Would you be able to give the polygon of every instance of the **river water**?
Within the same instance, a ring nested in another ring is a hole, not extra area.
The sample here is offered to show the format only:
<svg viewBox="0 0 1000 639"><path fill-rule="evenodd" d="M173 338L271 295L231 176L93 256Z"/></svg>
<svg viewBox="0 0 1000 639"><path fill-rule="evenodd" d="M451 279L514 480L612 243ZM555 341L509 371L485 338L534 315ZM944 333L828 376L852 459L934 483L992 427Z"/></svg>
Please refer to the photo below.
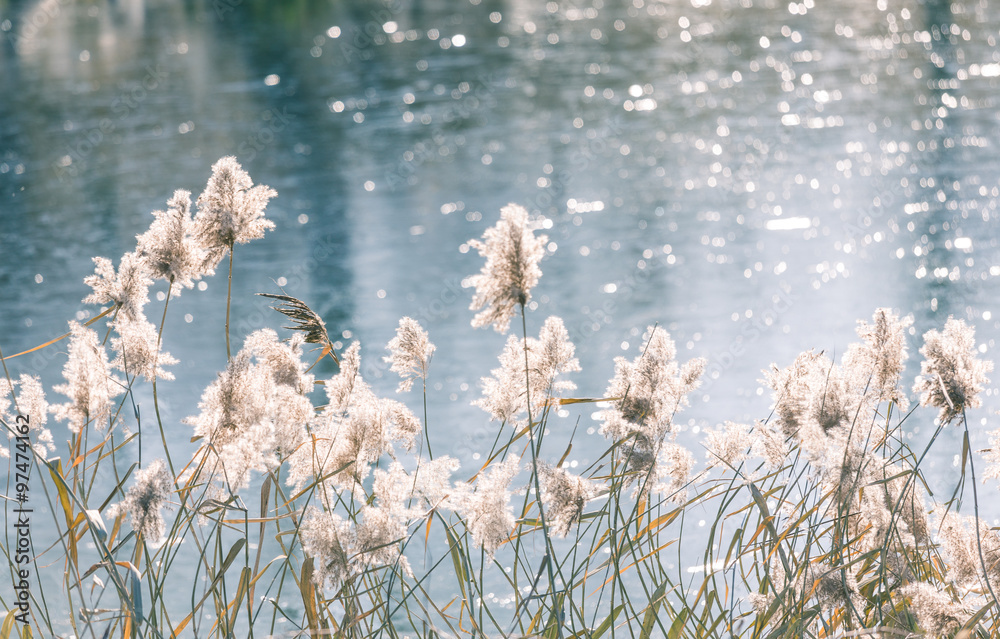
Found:
<svg viewBox="0 0 1000 639"><path fill-rule="evenodd" d="M988 1L785 2L754 0L527 2L495 0L277 3L261 1L72 3L50 0L43 3L0 1L0 343L6 355L46 341L94 310L80 304L95 254L118 259L177 187L200 193L215 159L235 154L255 180L279 192L267 210L277 230L236 252L233 288L234 341L256 328L283 324L256 293L283 290L312 304L343 343L361 339L368 378L386 395L396 386L380 359L400 316L411 315L423 323L438 347L431 369L429 408L436 453L449 452L469 466L497 428L473 402L505 338L469 326L471 293L460 285L482 262L465 244L495 222L500 206L515 201L549 218L550 248L527 324L534 334L550 313L565 318L584 370L575 377L581 397L602 395L617 355L636 356L645 327L657 322L674 336L681 356L709 359L706 381L680 418L680 439L698 451L699 432L720 423L766 417L770 401L759 371L811 347L839 355L854 338L855 323L883 305L914 316L910 371L918 371L920 335L954 315L974 325L985 357L994 358L1000 325L998 261L1000 6ZM191 451L190 429L179 421L195 413L200 392L224 366L225 275L171 301L164 347L179 359L176 381L161 384L161 407L172 447ZM586 466L604 447L589 409L553 420L553 441L565 440L579 419L573 460ZM955 481L961 434L949 430L926 466L940 487ZM11 367L57 381L65 352L52 347ZM996 388L970 419L974 448L983 449L996 422ZM907 427L917 442L932 429L933 411L922 411ZM143 415L151 416L151 398L143 388L137 394ZM157 456L159 443L147 437L143 454ZM163 296L148 308L158 318Z"/></svg>

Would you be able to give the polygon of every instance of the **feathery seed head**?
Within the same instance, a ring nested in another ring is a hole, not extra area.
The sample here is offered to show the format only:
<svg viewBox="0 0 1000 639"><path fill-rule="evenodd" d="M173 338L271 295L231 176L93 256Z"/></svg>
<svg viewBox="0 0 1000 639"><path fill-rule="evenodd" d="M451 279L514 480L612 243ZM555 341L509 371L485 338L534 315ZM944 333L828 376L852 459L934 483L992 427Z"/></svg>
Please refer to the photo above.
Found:
<svg viewBox="0 0 1000 639"><path fill-rule="evenodd" d="M765 382L772 388L778 422L787 437L801 438L800 430L818 422L816 411L818 405L823 407L828 374L832 367L832 362L822 354L810 350L800 354L792 365L781 370L774 364L769 371L765 371ZM823 419L830 426L835 425L836 419Z"/></svg>
<svg viewBox="0 0 1000 639"><path fill-rule="evenodd" d="M767 468L771 471L777 470L786 462L788 455L788 447L784 433L777 429L772 424L756 420L752 432L752 451L754 455L763 459Z"/></svg>
<svg viewBox="0 0 1000 639"><path fill-rule="evenodd" d="M112 368L123 371L129 379L141 375L147 380L161 379L174 380L174 375L162 367L178 363L168 352L161 352L158 344L159 338L156 327L143 316L133 317L122 314L111 323L119 336L111 338L111 346L116 355L112 363Z"/></svg>
<svg viewBox="0 0 1000 639"><path fill-rule="evenodd" d="M412 387L414 379L419 378L426 381L427 371L430 360L436 347L429 340L428 335L416 320L409 317L402 317L399 322L395 337L388 342L387 347L391 356L383 358L385 362L391 363L391 371L399 374L401 378L397 392L409 391Z"/></svg>
<svg viewBox="0 0 1000 639"><path fill-rule="evenodd" d="M688 404L687 395L697 387L706 363L702 358L692 359L680 367L676 359L676 346L666 331L651 325L644 337L647 343L644 351L631 362L622 357L615 359L615 376L610 382L605 395L615 402L602 412L601 434L615 442L629 439L625 446L626 468L640 495L646 495L651 490L663 491L673 495L672 499L680 501L685 497L683 488L695 460L690 452L673 442L673 420L676 413ZM671 481L660 481L667 476Z"/></svg>
<svg viewBox="0 0 1000 639"><path fill-rule="evenodd" d="M971 611L966 610L962 604L954 602L951 596L938 590L931 584L924 582L913 582L900 589L900 594L910 600L910 609L917 618L919 625L926 633L928 637L938 638L948 636L963 625L971 615Z"/></svg>
<svg viewBox="0 0 1000 639"><path fill-rule="evenodd" d="M112 367L126 373L128 377L143 376L148 380L158 379L173 379L173 375L162 367L178 363L169 353L160 352L158 334L155 326L149 322L142 309L149 300L148 290L153 281L150 276L153 272L147 259L140 256L144 236L139 236L141 248L123 255L116 273L110 261L101 257L92 258L96 266L96 273L83 280L93 288L93 293L84 299L84 303L104 304L111 303L118 307L110 323L119 335L111 339L111 345L116 354Z"/></svg>
<svg viewBox="0 0 1000 639"><path fill-rule="evenodd" d="M913 322L912 316L900 317L887 308L877 308L874 314L872 324L859 319L856 331L864 344L852 344L845 355L844 360L845 367L854 369L859 377L868 381L868 392L874 394L873 402L892 401L905 410L908 403L905 394L898 386L908 357L906 345L906 332Z"/></svg>
<svg viewBox="0 0 1000 639"><path fill-rule="evenodd" d="M265 231L274 229L274 223L264 217L264 211L270 199L277 195L276 191L264 185L254 186L251 177L231 155L220 159L212 167L212 172L205 189L196 201L198 212L194 219L193 233L206 252L205 263L202 269L206 271L213 269L236 243L246 243L254 239L263 238Z"/></svg>
<svg viewBox="0 0 1000 639"><path fill-rule="evenodd" d="M161 539L164 532L164 521L162 515L162 507L172 493L173 487L173 480L163 460L157 459L145 468L137 472L134 484L127 493L125 498L118 506L118 510L128 513L133 530L148 542L155 544Z"/></svg>
<svg viewBox="0 0 1000 639"><path fill-rule="evenodd" d="M608 398L618 398L613 407L603 412L604 424L601 431L615 439L621 439L633 432L640 431L646 439L655 440L670 432L673 416L679 410L688 405L687 395L699 385L699 378L704 369L705 360L701 358L691 360L682 367L677 364L675 344L666 331L655 327L650 327L646 335L647 343L646 350L629 363L623 356L615 359L615 376L611 381L606 392Z"/></svg>
<svg viewBox="0 0 1000 639"><path fill-rule="evenodd" d="M798 440L803 451L814 461L821 460L827 454L831 437L840 432L854 430L857 438L864 439L868 433L861 433L859 426L874 427L876 421L871 410L878 397L876 393L865 393L870 373L852 366L838 366L822 353L810 350L800 354L791 366L781 369L774 365L765 374L765 383L773 389L774 410L777 417L776 424L786 436Z"/></svg>
<svg viewBox="0 0 1000 639"><path fill-rule="evenodd" d="M345 581L356 572L350 560L354 543L354 532L350 523L335 513L321 511L314 507L310 507L304 518L300 531L301 542L305 553L314 559L313 581L320 587L325 585L338 591Z"/></svg>
<svg viewBox="0 0 1000 639"><path fill-rule="evenodd" d="M70 334L69 356L62 373L67 383L55 386L53 390L68 397L71 402L50 406L57 420L66 421L73 432L78 433L89 423L93 422L99 430L103 430L114 406L113 398L122 392L123 383L111 374L106 352L100 342L96 332L75 322L70 322Z"/></svg>
<svg viewBox="0 0 1000 639"><path fill-rule="evenodd" d="M497 548L508 539L516 523L510 503L511 494L508 488L511 481L520 469L520 459L512 455L505 460L492 464L487 472L480 473L474 488L465 483L460 483L455 486L456 510L463 516L476 544L482 547L491 558Z"/></svg>
<svg viewBox="0 0 1000 639"><path fill-rule="evenodd" d="M250 470L265 470L272 461L273 429L268 419L270 412L269 392L271 380L265 369L253 363L251 351L243 349L227 363L227 367L205 390L199 403L200 414L184 421L194 427L195 435L205 439L219 458L225 478L233 490L247 485Z"/></svg>
<svg viewBox="0 0 1000 639"><path fill-rule="evenodd" d="M252 353L258 362L268 370L275 384L289 387L297 393L308 394L313 390L314 376L306 372L306 366L302 359L302 346L304 339L302 335L296 335L286 342L281 341L272 329L261 329L248 336L243 347Z"/></svg>
<svg viewBox="0 0 1000 639"><path fill-rule="evenodd" d="M312 389L313 377L305 373L305 366L300 357L300 340L288 344L282 343L271 329L262 329L249 335L239 353L228 362L227 368L205 391L199 404L200 414L184 421L195 427L195 434L206 439L218 455L227 479L234 489L247 485L250 470L265 470L277 461L276 454L291 455L306 438L305 427L313 418L313 407L307 395Z"/></svg>
<svg viewBox="0 0 1000 639"><path fill-rule="evenodd" d="M555 390L573 390L576 386L568 382L559 383L554 381L558 374L570 372L577 372L581 370L578 360L575 356L575 347L570 338L562 319L556 316L550 316L545 320L536 343L529 342L529 350L537 350L537 372L543 384L551 387Z"/></svg>
<svg viewBox="0 0 1000 639"><path fill-rule="evenodd" d="M706 434L705 444L709 467L720 465L726 467L737 467L747 458L748 452L753 446L754 438L751 433L748 425L726 421L722 429L709 430Z"/></svg>
<svg viewBox="0 0 1000 639"><path fill-rule="evenodd" d="M101 257L94 257L95 274L86 277L83 282L92 288L93 292L82 300L86 304L114 304L119 307L116 315L130 320L145 319L143 308L148 301L148 288L154 282L149 276L147 264L134 251L123 254L117 272L109 259Z"/></svg>
<svg viewBox="0 0 1000 639"><path fill-rule="evenodd" d="M580 370L578 360L574 357L575 349L561 320L557 317L548 317L537 339L529 337L526 341L510 335L499 359L501 366L491 371L492 377L482 379L483 397L473 403L491 414L493 418L503 422L510 422L527 410L526 385L534 410L540 409L548 399L556 394L577 388L572 382L556 379L560 374Z"/></svg>
<svg viewBox="0 0 1000 639"><path fill-rule="evenodd" d="M371 568L387 566L397 567L410 577L414 576L408 562L402 551L401 542L407 538L407 528L405 520L400 518L392 509L373 506L364 506L361 510L361 520L356 525L355 530L356 558L361 564Z"/></svg>
<svg viewBox="0 0 1000 639"><path fill-rule="evenodd" d="M606 397L615 399L613 405L602 412L601 433L617 442L634 435L636 452L645 451L651 459L656 457L658 446L671 431L675 413L688 405L687 395L699 385L699 378L705 367L705 360L701 358L691 360L682 366L677 365L675 344L665 330L650 326L646 335L647 345L644 352L630 362L623 357L615 358L615 374L606 391Z"/></svg>
<svg viewBox="0 0 1000 639"><path fill-rule="evenodd" d="M328 411L338 413L346 411L351 402L356 386L360 393L368 389L367 385L360 376L360 343L355 341L341 354L338 374L326 382L325 389L329 401Z"/></svg>
<svg viewBox="0 0 1000 639"><path fill-rule="evenodd" d="M0 416L8 425L15 426L17 415L28 417L27 423L29 436L34 442L32 447L42 459L46 458L49 452L55 452L52 433L45 427L50 410L39 377L23 374L11 385L6 379L0 378ZM4 446L2 450L7 453L4 457L9 457L9 452ZM16 398L16 402L10 401Z"/></svg>
<svg viewBox="0 0 1000 639"><path fill-rule="evenodd" d="M985 588L984 576L988 578L990 586L996 591L1000 586L1000 536L984 521L973 516L962 517L940 505L936 511L937 529L942 549L948 568L948 576L961 586L971 588ZM979 554L980 545L987 570L985 576Z"/></svg>
<svg viewBox="0 0 1000 639"><path fill-rule="evenodd" d="M640 485L639 490L646 490L652 483L652 488L658 492L667 496L668 500L678 504L683 504L687 498L686 486L689 482L695 461L693 454L683 446L668 440L661 445L653 468L649 473L644 485Z"/></svg>
<svg viewBox="0 0 1000 639"><path fill-rule="evenodd" d="M542 273L538 265L545 253L545 248L548 238L544 235L535 235L533 225L529 222L527 209L515 204L510 204L501 209L501 218L497 224L484 232L483 241L470 240L469 245L487 259L479 274L469 277L467 286L473 286L477 289L469 309L479 311L471 323L475 328L492 324L497 332L506 332L517 306L526 304L531 298L531 290L537 283Z"/></svg>
<svg viewBox="0 0 1000 639"><path fill-rule="evenodd" d="M573 525L580 521L586 502L597 495L597 486L591 481L562 469L545 464L540 464L539 469L542 491L542 499L545 509L545 514L553 534L562 537L566 537Z"/></svg>
<svg viewBox="0 0 1000 639"><path fill-rule="evenodd" d="M981 405L979 394L990 380L985 374L993 370L993 363L976 357L975 333L973 328L966 325L964 321L948 318L942 333L932 329L924 334L924 345L919 352L925 357L921 365L921 374L917 379L913 389L915 393L920 393L920 405L940 407L939 418L942 424L947 424L963 414L966 408L975 408Z"/></svg>
<svg viewBox="0 0 1000 639"><path fill-rule="evenodd" d="M452 488L451 477L460 467L459 461L445 454L432 460L420 459L413 475L413 495L422 499L427 506L433 507L439 505L449 509L454 509L454 504L451 498Z"/></svg>
<svg viewBox="0 0 1000 639"><path fill-rule="evenodd" d="M137 237L137 253L144 261L152 277L165 279L173 284L172 294L179 295L183 288L192 288L195 280L199 279L204 275L214 274L212 270L202 270L205 263L204 249L193 236L194 226L190 211L191 200L189 191L178 189L167 203L167 211L153 211L155 218L148 230Z"/></svg>
<svg viewBox="0 0 1000 639"><path fill-rule="evenodd" d="M402 443L407 449L412 449L422 429L421 423L405 405L396 401L377 397L360 375L360 345L356 341L344 351L340 361L340 372L325 383L328 404L314 422L314 443L300 446L291 457L289 484L300 488L317 477L329 476L328 481L337 489L356 490L382 455L392 452L394 442Z"/></svg>
<svg viewBox="0 0 1000 639"><path fill-rule="evenodd" d="M293 321L293 325L282 327L291 330L303 332L305 342L329 346L331 343L324 320L304 302L291 296L274 294L259 293L256 295L280 301L279 305L270 307ZM333 359L337 359L335 354Z"/></svg>
<svg viewBox="0 0 1000 639"><path fill-rule="evenodd" d="M244 349L228 361L227 367L206 389L199 403L200 415L188 419L188 423L195 427L195 435L205 438L216 447L224 446L240 438L254 425L264 420L267 413L267 392L270 381L264 370L253 363L251 351Z"/></svg>

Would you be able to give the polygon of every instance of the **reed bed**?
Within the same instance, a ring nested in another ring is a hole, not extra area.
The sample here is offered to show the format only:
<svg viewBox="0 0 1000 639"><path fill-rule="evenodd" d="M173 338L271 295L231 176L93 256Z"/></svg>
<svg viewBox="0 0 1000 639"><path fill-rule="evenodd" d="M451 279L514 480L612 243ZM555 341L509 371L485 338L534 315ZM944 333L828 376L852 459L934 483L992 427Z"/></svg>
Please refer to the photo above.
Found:
<svg viewBox="0 0 1000 639"><path fill-rule="evenodd" d="M581 369L561 318L529 318L527 311L547 244L540 221L512 203L482 238L469 243L486 261L466 282L474 291L472 324L509 335L478 402L496 437L472 469L441 453L445 434L459 427L428 420L427 395L435 347L419 322L403 317L384 357L406 397L423 396L414 406L376 393L363 378L359 343L340 348L308 303L285 294L267 296L291 323L282 334L264 328L231 345L228 314L237 245L262 238L273 226L264 213L274 190L254 183L234 158L222 158L199 197L178 189L131 251L115 262L98 256L85 301L100 309L85 323L69 322L68 333L36 348L65 350L64 382L45 392L38 378L17 373L18 353L6 356L0 390L0 417L9 434L8 523L18 490L47 506L50 543L37 544L25 565L10 525L1 545L13 585L28 573L27 588L0 590L0 637L375 637L932 637L999 636L1000 535L978 517L978 480L1000 477L1000 452L971 450L967 411L975 410L993 364L978 359L973 329L957 319L923 335L921 374L913 385L903 382L910 319L883 308L857 326L858 339L838 362L812 350L763 372L774 409L751 425L721 421L694 451L676 442L675 420L700 382L705 360L678 361L674 343L662 327L650 326L639 356L615 360L615 374L603 392L578 393L570 376ZM161 349L163 333L172 329L169 301L224 266L229 282L225 331L228 364L190 407L185 425L198 448L190 458L171 451L156 388L171 379L176 360ZM545 441L553 410L592 410L597 404L606 448L588 468L570 468L570 450ZM945 428L961 432L961 483L948 500L931 498L921 464ZM902 434L916 420L936 426L927 448L911 450ZM158 326L145 316L151 286L166 287ZM155 413L147 418L136 407L135 390L149 384ZM141 434L161 442L162 457L137 458ZM42 590L38 572L63 569L60 590ZM329 356L337 373L321 380L311 371ZM958 515L958 504L971 493L973 516ZM708 516L704 528L688 521Z"/></svg>

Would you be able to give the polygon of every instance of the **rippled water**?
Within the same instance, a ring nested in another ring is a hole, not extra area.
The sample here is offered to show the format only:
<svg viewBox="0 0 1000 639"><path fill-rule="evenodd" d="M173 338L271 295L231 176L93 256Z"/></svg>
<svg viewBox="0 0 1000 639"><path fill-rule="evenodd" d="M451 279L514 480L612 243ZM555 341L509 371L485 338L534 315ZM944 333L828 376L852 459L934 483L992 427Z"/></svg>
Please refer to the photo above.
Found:
<svg viewBox="0 0 1000 639"><path fill-rule="evenodd" d="M0 292L0 344L6 354L33 346L65 331L65 321L92 311L80 304L91 256L123 254L177 187L201 192L213 160L234 153L257 181L279 191L268 212L278 228L264 240L237 249L233 304L237 335L282 322L254 292L284 290L311 303L344 340L360 338L376 387L389 393L395 384L378 361L400 315L412 315L426 325L438 347L432 369L430 420L441 425L440 444L467 463L496 429L470 402L478 397L478 380L493 367L504 338L471 328L464 277L479 270L480 260L464 243L495 222L500 207L512 200L549 217L551 243L528 329L535 333L549 313L565 317L585 371L576 378L581 396L602 395L617 355L636 356L645 327L656 322L670 330L683 356L709 359L709 377L683 416L682 441L696 446L699 430L719 423L765 416L770 402L759 381L760 369L812 347L840 355L853 338L855 321L886 305L916 316L911 354L920 347L919 335L953 315L974 323L986 357L993 357L1000 321L996 222L1000 188L998 108L1000 9L995 2L719 2L463 2L281 3L229 0L197 5L134 1L73 5L50 2L0 2ZM176 382L162 385L162 410L177 448L190 448L190 429L178 421L194 412L202 389L224 365L224 277L171 302L165 348L180 359ZM603 445L588 410L553 421L554 441L564 440L580 417L574 456L585 465ZM928 466L943 487L954 479L961 435L948 432ZM987 405L971 416L974 448L984 448L995 421L996 389L988 390ZM57 380L65 355L52 348L13 366ZM931 411L911 422L910 433L929 432Z"/></svg>

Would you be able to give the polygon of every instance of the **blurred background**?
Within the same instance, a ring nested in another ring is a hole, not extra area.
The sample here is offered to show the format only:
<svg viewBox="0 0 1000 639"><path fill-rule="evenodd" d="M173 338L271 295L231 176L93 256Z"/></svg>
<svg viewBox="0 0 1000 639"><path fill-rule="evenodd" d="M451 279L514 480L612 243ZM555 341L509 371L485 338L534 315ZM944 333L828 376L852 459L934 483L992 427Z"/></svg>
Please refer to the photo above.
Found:
<svg viewBox="0 0 1000 639"><path fill-rule="evenodd" d="M800 351L814 347L838 358L855 338L855 324L883 305L914 316L908 386L919 369L920 335L954 315L975 326L983 357L996 359L998 281L1000 6L995 0L846 2L763 0L621 1L422 0L265 2L256 0L0 2L0 345L7 355L45 342L96 311L81 304L95 254L119 260L178 187L201 193L215 159L234 154L256 181L279 191L267 210L277 230L236 250L233 286L234 348L254 329L284 323L256 293L285 291L317 309L343 345L359 338L368 379L385 395L397 384L380 359L401 315L419 319L439 348L430 369L429 406L435 454L451 453L468 468L493 440L498 426L470 402L480 397L479 380L494 367L505 337L469 326L471 292L461 285L483 262L465 243L496 222L501 205L515 201L545 217L550 244L527 324L534 335L550 313L564 318L583 366L577 396L601 397L617 356L636 357L646 328L657 322L676 339L681 359L699 356L710 361L704 384L678 419L681 439L703 460L699 432L723 422L766 418L771 401L760 381L762 367L788 365ZM202 390L225 365L225 272L172 300L164 337L178 380L160 384L161 411L173 446L193 450L184 417L195 414ZM604 446L590 408L563 412L550 423L554 459L575 429L572 462L585 467ZM940 488L956 480L962 434L956 429L944 433L926 467ZM39 373L48 386L58 381L66 353L64 344L9 362L12 373ZM984 449L996 424L997 388L988 388L984 407L969 414L974 449ZM925 410L906 422L906 433L918 443L932 431L935 411ZM150 392L140 383L135 394L147 423L152 416ZM146 309L152 320L162 313L163 283ZM144 457L162 454L156 437L145 438ZM57 443L66 440L65 426L51 423ZM402 399L419 408L416 391Z"/></svg>

